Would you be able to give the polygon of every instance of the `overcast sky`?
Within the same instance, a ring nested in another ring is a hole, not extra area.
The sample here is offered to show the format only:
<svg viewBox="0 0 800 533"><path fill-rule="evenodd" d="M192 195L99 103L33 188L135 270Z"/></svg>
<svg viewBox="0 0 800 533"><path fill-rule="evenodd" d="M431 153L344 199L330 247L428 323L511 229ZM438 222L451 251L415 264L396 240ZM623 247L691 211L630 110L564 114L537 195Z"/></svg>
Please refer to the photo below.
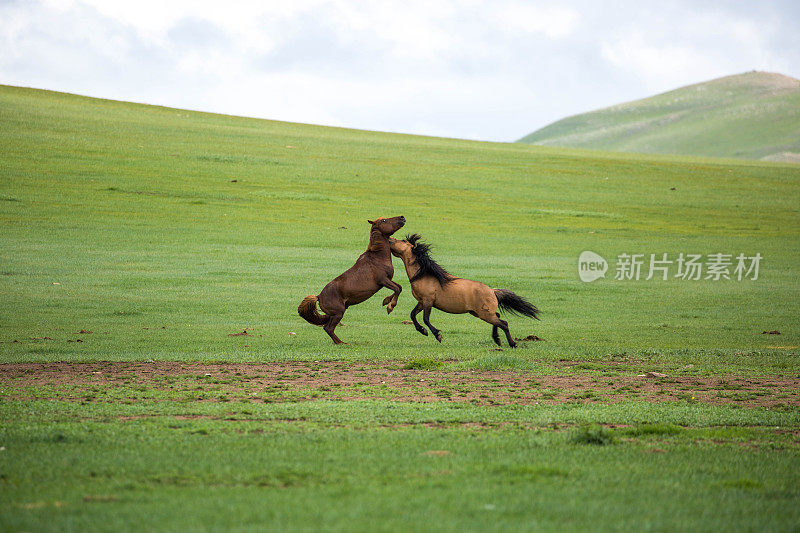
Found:
<svg viewBox="0 0 800 533"><path fill-rule="evenodd" d="M285 0L252 2L187 0L85 1L59 0L0 0L0 83L57 90L93 96L264 118L367 129L510 142L557 119L728 74L757 69L800 77L800 3L796 1L551 1L353 1Z"/></svg>

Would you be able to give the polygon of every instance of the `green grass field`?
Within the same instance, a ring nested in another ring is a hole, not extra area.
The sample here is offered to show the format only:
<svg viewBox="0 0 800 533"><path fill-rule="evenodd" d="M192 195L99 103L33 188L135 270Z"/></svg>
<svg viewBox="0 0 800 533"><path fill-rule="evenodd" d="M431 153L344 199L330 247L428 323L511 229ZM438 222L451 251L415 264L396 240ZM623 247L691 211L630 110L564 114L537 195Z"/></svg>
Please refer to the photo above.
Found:
<svg viewBox="0 0 800 533"><path fill-rule="evenodd" d="M800 157L800 80L779 74L754 71L687 86L651 97L565 118L529 134L520 141L543 145L664 154L676 154L798 161Z"/></svg>
<svg viewBox="0 0 800 533"><path fill-rule="evenodd" d="M230 117L3 86L0 90L0 342L0 530L247 530L571 530L600 529L699 530L793 530L800 527L798 391L800 335L798 263L800 259L800 166L752 161L625 154L396 135ZM409 221L403 231L423 233L448 271L525 295L542 310L542 322L509 317L512 335L544 337L515 350L494 351L489 326L471 317L432 312L432 321L445 335L442 345L403 324L415 303L399 260L394 277L405 289L391 316L379 305L388 290L346 312L339 335L349 346L334 346L322 330L297 317L297 304L347 268L366 247L370 218L403 214ZM410 368L436 368L440 401L399 401L390 390L354 383L345 395L329 390L255 389L245 381L223 397L210 383L172 390L173 382L139 381L27 383L20 363L96 363L105 361L234 363L337 362L360 369L383 365L400 376ZM542 390L540 402L494 402L488 385L475 384L474 396L486 390L486 401L462 401L446 373L473 372L488 379L495 373L527 379L567 374L611 381L653 371L700 380L779 379L791 384L774 391L727 388L726 402L698 401L687 387L684 399L555 396ZM614 280L613 264L620 253L717 254L763 255L758 280ZM585 284L578 279L578 255L588 249L612 263L606 278Z"/></svg>

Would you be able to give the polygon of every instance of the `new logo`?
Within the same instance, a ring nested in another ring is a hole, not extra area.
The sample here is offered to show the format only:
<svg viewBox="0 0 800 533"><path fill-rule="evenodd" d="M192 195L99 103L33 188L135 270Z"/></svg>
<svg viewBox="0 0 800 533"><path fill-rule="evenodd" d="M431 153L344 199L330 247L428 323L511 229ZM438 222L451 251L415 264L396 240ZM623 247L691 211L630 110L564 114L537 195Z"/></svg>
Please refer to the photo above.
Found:
<svg viewBox="0 0 800 533"><path fill-rule="evenodd" d="M591 251L584 251L579 255L578 266L578 271L581 281L586 282L591 282L599 278L604 277L608 267L607 261L600 255Z"/></svg>

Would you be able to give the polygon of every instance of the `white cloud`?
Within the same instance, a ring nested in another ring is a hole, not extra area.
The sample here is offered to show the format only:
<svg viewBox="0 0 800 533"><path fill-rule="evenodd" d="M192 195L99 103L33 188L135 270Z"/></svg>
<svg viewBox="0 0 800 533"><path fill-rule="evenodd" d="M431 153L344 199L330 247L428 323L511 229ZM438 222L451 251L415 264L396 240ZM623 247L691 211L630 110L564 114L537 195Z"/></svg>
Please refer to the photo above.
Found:
<svg viewBox="0 0 800 533"><path fill-rule="evenodd" d="M575 30L579 17L579 11L562 6L547 6L523 3L508 3L494 12L494 18L499 25L511 31L521 31L529 33L540 33L552 39L561 39L567 37Z"/></svg>
<svg viewBox="0 0 800 533"><path fill-rule="evenodd" d="M602 57L614 66L628 71L644 81L647 88L652 91L665 87L674 87L713 78L729 73L713 58L701 54L691 46L676 44L649 44L642 32L635 32L630 35L602 45Z"/></svg>
<svg viewBox="0 0 800 533"><path fill-rule="evenodd" d="M800 74L800 41L784 12L792 3L769 2L747 5L676 3L654 8L623 0L613 6L582 0L558 3L518 0L422 0L365 2L322 0L213 1L199 0L117 2L105 0L39 0L0 3L0 82L111 98L292 121L494 140L512 140L566 115L628 100L718 76L758 68Z"/></svg>

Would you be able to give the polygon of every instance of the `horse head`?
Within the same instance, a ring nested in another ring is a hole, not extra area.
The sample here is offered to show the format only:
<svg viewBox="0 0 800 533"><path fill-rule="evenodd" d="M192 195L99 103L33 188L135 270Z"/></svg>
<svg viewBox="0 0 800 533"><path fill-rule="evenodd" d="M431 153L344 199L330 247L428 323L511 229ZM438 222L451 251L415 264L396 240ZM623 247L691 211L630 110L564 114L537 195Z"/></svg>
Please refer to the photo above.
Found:
<svg viewBox="0 0 800 533"><path fill-rule="evenodd" d="M373 230L377 230L382 234L388 237L404 226L406 220L404 216L397 216L389 218L381 217L374 220L367 220L372 226Z"/></svg>

